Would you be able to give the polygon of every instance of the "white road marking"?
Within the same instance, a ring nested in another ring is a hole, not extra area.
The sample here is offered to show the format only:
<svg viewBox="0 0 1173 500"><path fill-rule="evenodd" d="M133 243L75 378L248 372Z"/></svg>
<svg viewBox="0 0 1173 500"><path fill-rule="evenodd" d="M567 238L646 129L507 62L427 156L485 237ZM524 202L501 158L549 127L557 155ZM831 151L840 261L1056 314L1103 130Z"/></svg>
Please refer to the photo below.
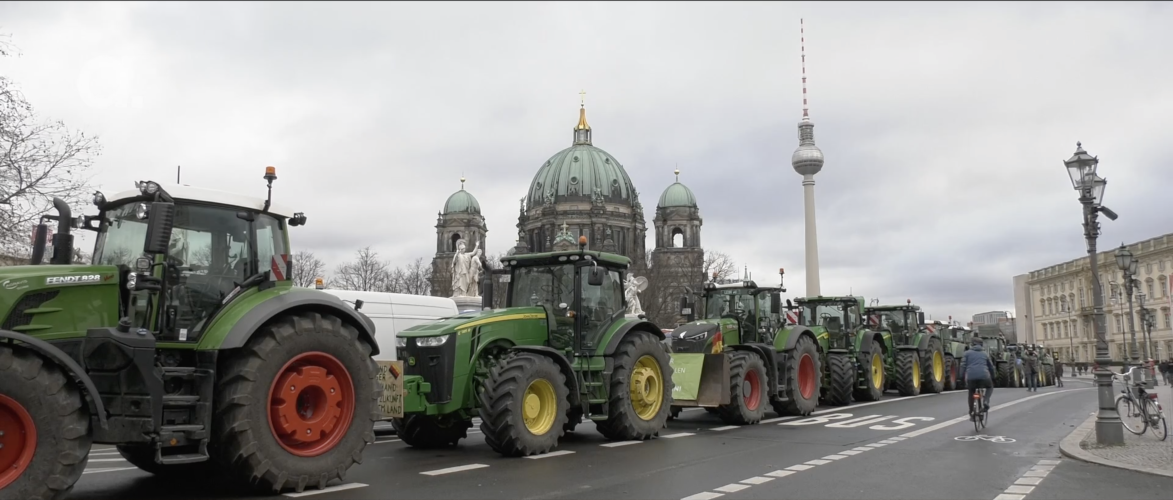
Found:
<svg viewBox="0 0 1173 500"><path fill-rule="evenodd" d="M822 456L822 460L839 460L847 457L846 455L834 454L833 454L823 457Z"/></svg>
<svg viewBox="0 0 1173 500"><path fill-rule="evenodd" d="M1049 473L1049 471L1039 471L1031 470L1024 473L1022 477L1032 477L1045 478Z"/></svg>
<svg viewBox="0 0 1173 500"><path fill-rule="evenodd" d="M1040 465L1057 465L1061 462L1058 460L1041 460L1037 463Z"/></svg>
<svg viewBox="0 0 1173 500"><path fill-rule="evenodd" d="M785 477L789 475L794 474L794 471L784 470L777 470L775 471L764 474L767 476L776 477Z"/></svg>
<svg viewBox="0 0 1173 500"><path fill-rule="evenodd" d="M771 481L775 478L769 477L756 476L740 481L742 483L754 485L762 484Z"/></svg>
<svg viewBox="0 0 1173 500"><path fill-rule="evenodd" d="M864 451L868 451L873 449L875 449L867 446L863 446L859 447L853 448L854 451L860 451L860 452Z"/></svg>
<svg viewBox="0 0 1173 500"><path fill-rule="evenodd" d="M906 439L908 438L897 436L895 437L889 438L890 440L897 441L901 441Z"/></svg>
<svg viewBox="0 0 1173 500"><path fill-rule="evenodd" d="M1011 485L1005 491L1006 493L1017 494L1023 494L1023 495L1031 493L1035 487L1031 486Z"/></svg>
<svg viewBox="0 0 1173 500"><path fill-rule="evenodd" d="M971 418L967 415L949 420L927 427L906 433L901 435L901 437L911 438L944 428L959 422L965 421ZM1038 398L1071 391L1076 390L1088 390L1086 389L1070 389L1060 391L1044 393L1027 397L999 405L989 408L991 412L1005 408Z"/></svg>
<svg viewBox="0 0 1173 500"><path fill-rule="evenodd" d="M137 470L137 467L123 467L119 468L108 468L91 470L87 470L83 472L83 474L102 473L107 472L111 472L131 470Z"/></svg>
<svg viewBox="0 0 1173 500"><path fill-rule="evenodd" d="M303 491L299 493L285 493L284 496L295 498L347 490L369 486L362 483L348 483L327 487L322 489L307 491Z"/></svg>
<svg viewBox="0 0 1173 500"><path fill-rule="evenodd" d="M730 425L732 426L727 426L710 429L713 431L723 431L728 430L737 429L741 426Z"/></svg>
<svg viewBox="0 0 1173 500"><path fill-rule="evenodd" d="M887 446L887 444L886 443L879 442L875 443L874 443L867 445L870 446L873 448L877 448L885 446Z"/></svg>
<svg viewBox="0 0 1173 500"><path fill-rule="evenodd" d="M691 495L682 499L683 500L710 500L719 497L724 496L724 494L707 492L703 492L697 494Z"/></svg>
<svg viewBox="0 0 1173 500"><path fill-rule="evenodd" d="M660 436L660 438L667 439L671 439L683 437L692 436L696 434L694 433L675 433L677 434L673 434Z"/></svg>
<svg viewBox="0 0 1173 500"><path fill-rule="evenodd" d="M458 472L476 469L489 467L489 465L483 464L471 464L467 465L429 471L422 472L419 474L432 476L441 475Z"/></svg>
<svg viewBox="0 0 1173 500"><path fill-rule="evenodd" d="M760 421L761 424L765 424L770 423L779 422L797 419L802 417L796 416L788 416L784 417L777 417L768 419L764 419Z"/></svg>
<svg viewBox="0 0 1173 500"><path fill-rule="evenodd" d="M890 444L894 444L898 442L899 441L888 439L886 440L879 441L881 442L879 443Z"/></svg>
<svg viewBox="0 0 1173 500"><path fill-rule="evenodd" d="M1025 497L1025 495L1011 494L1000 494L993 500L1023 500Z"/></svg>
<svg viewBox="0 0 1173 500"><path fill-rule="evenodd" d="M1032 470L1039 471L1048 471L1052 470L1056 467L1052 465L1037 465L1033 467L1032 466Z"/></svg>
<svg viewBox="0 0 1173 500"><path fill-rule="evenodd" d="M611 448L637 444L643 443L643 441L624 441L608 443L599 446Z"/></svg>
<svg viewBox="0 0 1173 500"><path fill-rule="evenodd" d="M729 493L735 492L750 488L750 485L740 484L736 483L733 483L714 489L714 491L719 491Z"/></svg>
<svg viewBox="0 0 1173 500"><path fill-rule="evenodd" d="M531 459L541 459L562 456L575 453L575 451L565 450L558 450L560 451L555 451L544 454L538 455L533 455L527 456L524 458Z"/></svg>
<svg viewBox="0 0 1173 500"><path fill-rule="evenodd" d="M1014 484L1021 485L1036 485L1040 484L1043 478L1021 478L1016 480Z"/></svg>
<svg viewBox="0 0 1173 500"><path fill-rule="evenodd" d="M787 470L798 471L802 471L814 468L814 466L810 465L797 464L786 468Z"/></svg>
<svg viewBox="0 0 1173 500"><path fill-rule="evenodd" d="M862 451L854 450L846 450L839 452L840 455L844 455L853 456L862 453Z"/></svg>
<svg viewBox="0 0 1173 500"><path fill-rule="evenodd" d="M803 463L814 466L820 465L823 465L832 462L829 460L814 459L816 460L811 460Z"/></svg>

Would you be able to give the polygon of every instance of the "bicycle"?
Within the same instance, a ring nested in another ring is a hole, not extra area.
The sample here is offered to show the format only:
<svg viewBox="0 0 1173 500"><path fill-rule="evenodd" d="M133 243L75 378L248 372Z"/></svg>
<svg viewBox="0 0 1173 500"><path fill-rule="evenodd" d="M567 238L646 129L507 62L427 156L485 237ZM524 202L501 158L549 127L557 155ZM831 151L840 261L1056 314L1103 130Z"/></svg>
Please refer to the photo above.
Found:
<svg viewBox="0 0 1173 500"><path fill-rule="evenodd" d="M1168 429L1166 420L1163 414L1163 408L1157 400L1157 393L1147 393L1139 372L1140 367L1132 367L1125 375L1113 375L1113 380L1121 382L1125 387L1116 400L1116 408L1124 427L1135 435L1141 435L1147 430L1151 429L1153 434L1162 442L1168 437ZM1131 424L1130 419L1135 419Z"/></svg>
<svg viewBox="0 0 1173 500"><path fill-rule="evenodd" d="M970 417L974 424L975 431L978 432L985 428L988 416L988 409L985 405L985 395L988 388L982 387L976 389L973 398L974 399L970 410Z"/></svg>

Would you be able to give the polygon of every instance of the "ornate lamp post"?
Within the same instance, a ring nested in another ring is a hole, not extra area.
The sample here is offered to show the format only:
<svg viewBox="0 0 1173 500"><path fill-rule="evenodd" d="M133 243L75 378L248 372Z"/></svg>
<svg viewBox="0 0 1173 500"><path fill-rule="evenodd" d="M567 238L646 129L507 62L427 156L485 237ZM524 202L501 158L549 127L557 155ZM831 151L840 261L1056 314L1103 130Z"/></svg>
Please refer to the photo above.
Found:
<svg viewBox="0 0 1173 500"><path fill-rule="evenodd" d="M1066 328L1070 328L1070 331L1064 330L1064 332L1068 334L1069 340L1069 354L1068 359L1070 364L1074 365L1074 337L1076 333L1076 330L1071 322L1071 318L1073 310L1072 304L1069 304L1066 296L1060 297L1061 303L1061 311L1067 313L1068 317Z"/></svg>
<svg viewBox="0 0 1173 500"><path fill-rule="evenodd" d="M1139 365L1140 355L1136 337L1133 303L1132 300L1134 288L1140 290L1139 281L1135 277L1139 263L1128 248L1123 244L1117 250L1115 254L1116 262L1118 267L1123 273L1123 285L1127 298L1129 309L1128 320L1128 324L1130 336L1130 354L1129 358L1133 365Z"/></svg>
<svg viewBox="0 0 1173 500"><path fill-rule="evenodd" d="M1153 318L1151 310L1145 307L1146 294L1142 291L1137 294L1139 302L1139 306L1141 334L1141 340L1143 344L1143 348L1140 352L1143 354L1146 378L1146 383L1151 389L1156 383L1154 368L1148 363L1153 357L1151 351L1151 341L1150 336Z"/></svg>
<svg viewBox="0 0 1173 500"><path fill-rule="evenodd" d="M1064 162L1074 188L1079 194L1079 201L1083 208L1083 222L1092 279L1094 329L1096 340L1096 367L1094 374L1096 382L1099 408L1095 425L1097 443L1103 445L1124 445L1123 428L1115 406L1111 372L1106 368L1110 362L1104 313L1104 301L1098 271L1096 240L1099 235L1098 214L1102 213L1111 220L1117 219L1117 214L1101 204L1107 181L1097 175L1098 158L1088 155L1079 142L1074 156Z"/></svg>

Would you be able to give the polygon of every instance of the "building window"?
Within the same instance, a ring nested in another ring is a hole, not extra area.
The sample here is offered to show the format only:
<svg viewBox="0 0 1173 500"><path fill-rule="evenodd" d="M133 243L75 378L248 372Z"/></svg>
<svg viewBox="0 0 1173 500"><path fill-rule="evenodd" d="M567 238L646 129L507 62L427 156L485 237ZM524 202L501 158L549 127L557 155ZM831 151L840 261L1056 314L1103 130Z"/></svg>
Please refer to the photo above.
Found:
<svg viewBox="0 0 1173 500"><path fill-rule="evenodd" d="M1122 324L1122 320L1120 315L1115 315L1115 317L1116 331L1119 332L1123 331Z"/></svg>
<svg viewBox="0 0 1173 500"><path fill-rule="evenodd" d="M1169 328L1171 327L1170 318L1170 310L1168 309L1163 309L1164 328Z"/></svg>
<svg viewBox="0 0 1173 500"><path fill-rule="evenodd" d="M1167 297L1168 293L1167 279L1165 275L1160 275L1158 278L1158 283L1161 290L1160 297Z"/></svg>
<svg viewBox="0 0 1173 500"><path fill-rule="evenodd" d="M1146 264L1146 272L1145 270L1146 275L1152 274L1153 267L1151 262Z"/></svg>
<svg viewBox="0 0 1173 500"><path fill-rule="evenodd" d="M1147 294L1149 298L1156 298L1156 294L1154 292L1154 282L1151 277L1146 280Z"/></svg>
<svg viewBox="0 0 1173 500"><path fill-rule="evenodd" d="M1079 299L1079 307L1081 308L1085 307L1084 289L1080 288L1078 291Z"/></svg>
<svg viewBox="0 0 1173 500"><path fill-rule="evenodd" d="M1069 327L1065 322L1063 325L1063 329L1062 336L1064 337L1068 337L1069 335Z"/></svg>
<svg viewBox="0 0 1173 500"><path fill-rule="evenodd" d="M1159 261L1158 268L1159 272L1164 272L1166 268L1165 262L1166 261L1163 260Z"/></svg>

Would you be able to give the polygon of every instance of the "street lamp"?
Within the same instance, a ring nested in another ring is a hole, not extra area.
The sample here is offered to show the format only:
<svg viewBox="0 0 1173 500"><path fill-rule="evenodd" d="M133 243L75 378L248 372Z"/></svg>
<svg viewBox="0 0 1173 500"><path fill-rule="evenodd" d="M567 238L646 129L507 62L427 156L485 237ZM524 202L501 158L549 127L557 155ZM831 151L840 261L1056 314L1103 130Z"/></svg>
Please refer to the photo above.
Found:
<svg viewBox="0 0 1173 500"><path fill-rule="evenodd" d="M1123 243L1117 250L1115 254L1116 262L1118 267L1123 273L1123 285L1127 298L1129 308L1128 325L1130 336L1130 359L1135 367L1139 364L1139 351L1136 336L1133 304L1132 300L1134 287L1138 290L1140 289L1139 280L1135 278L1139 263L1128 248Z"/></svg>
<svg viewBox="0 0 1173 500"><path fill-rule="evenodd" d="M1116 220L1118 215L1101 204L1107 180L1097 176L1098 158L1090 155L1083 149L1081 143L1077 142L1077 149L1072 157L1064 162L1074 188L1079 194L1079 201L1083 208L1083 223L1088 252L1092 283L1094 329L1096 340L1096 366L1094 373L1097 389L1099 407L1095 426L1097 443L1101 445L1123 445L1124 441L1122 423L1116 410L1112 382L1112 373L1106 368L1110 362L1104 313L1104 299L1099 279L1096 246L1096 240L1099 235L1098 214L1102 213L1111 220Z"/></svg>
<svg viewBox="0 0 1173 500"><path fill-rule="evenodd" d="M1143 344L1143 349L1142 351L1145 365L1146 383L1150 388L1155 386L1156 380L1152 367L1148 363L1152 357L1150 354L1150 340L1149 336L1150 328L1150 310L1145 307L1146 294L1141 290L1138 294L1141 329L1141 340Z"/></svg>
<svg viewBox="0 0 1173 500"><path fill-rule="evenodd" d="M1074 342L1075 330L1074 326L1071 322L1071 318L1073 310L1072 305L1068 303L1066 295L1060 298L1062 311L1067 313L1068 318L1064 332L1069 336L1069 362L1074 367ZM1071 328L1069 332L1065 329Z"/></svg>

